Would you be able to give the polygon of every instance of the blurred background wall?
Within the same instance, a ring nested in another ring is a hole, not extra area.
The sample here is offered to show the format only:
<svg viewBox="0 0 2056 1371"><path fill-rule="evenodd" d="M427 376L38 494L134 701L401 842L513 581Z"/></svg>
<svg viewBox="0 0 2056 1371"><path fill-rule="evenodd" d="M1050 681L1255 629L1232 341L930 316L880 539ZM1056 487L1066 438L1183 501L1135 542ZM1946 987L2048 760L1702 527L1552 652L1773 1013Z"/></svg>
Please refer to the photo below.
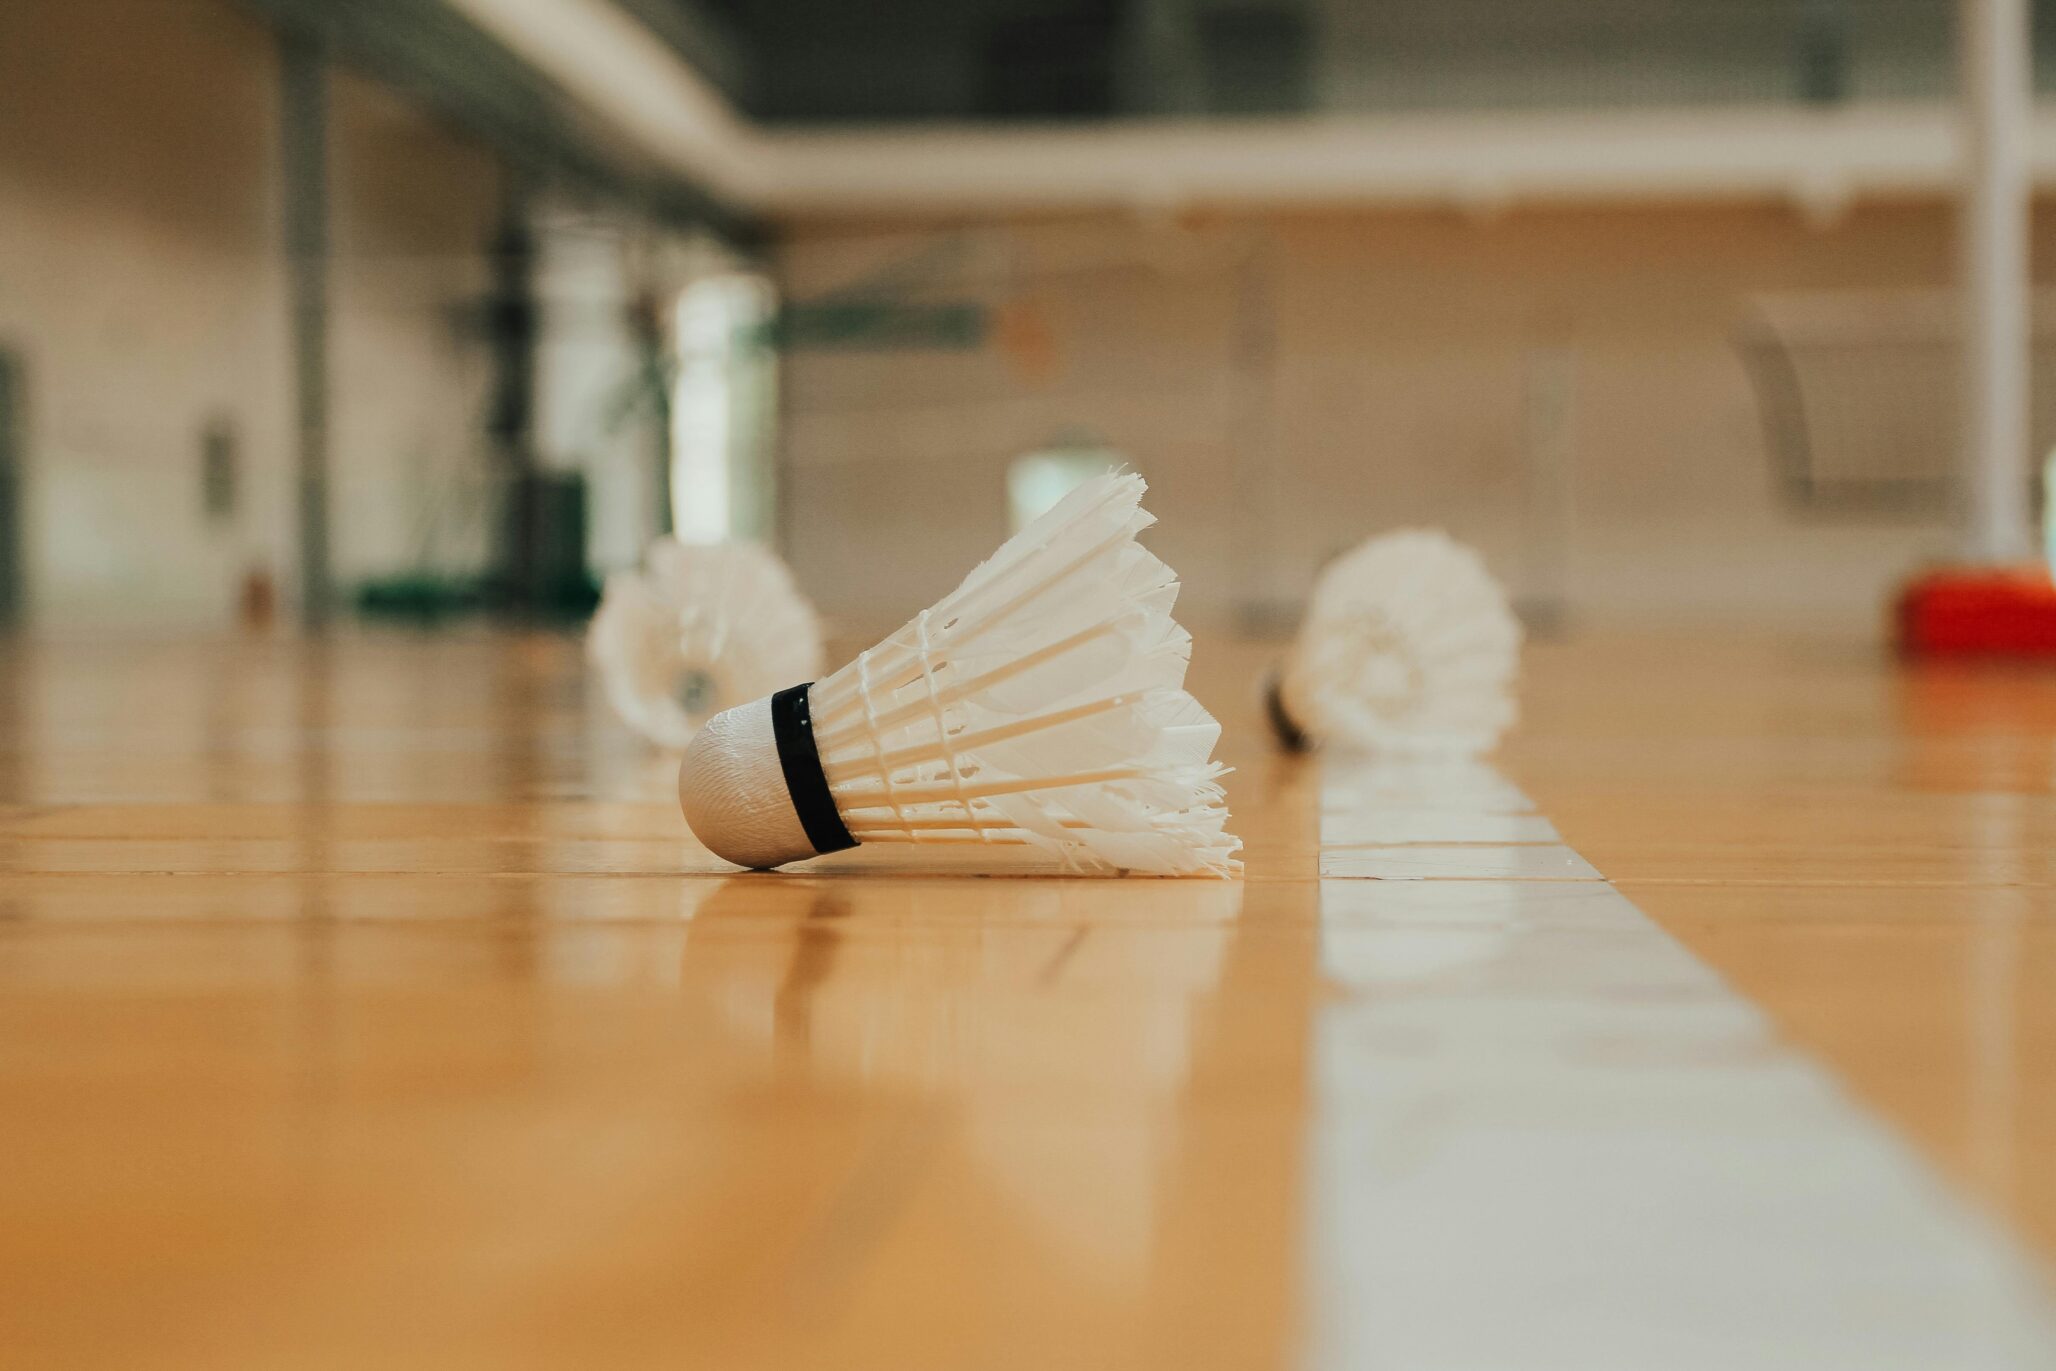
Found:
<svg viewBox="0 0 2056 1371"><path fill-rule="evenodd" d="M969 564L1005 529L1004 474L1011 461L1067 441L1111 448L1151 478L1161 547L1205 611L1287 614L1320 562L1374 529L1427 522L1476 542L1523 597L1596 616L1696 615L1793 620L1871 617L1892 578L1948 546L1948 502L1938 487L1902 504L1805 502L1781 486L1740 335L1762 298L1834 288L1872 292L1945 286L1953 269L1949 217L1942 205L1879 205L1818 225L1784 204L1673 209L1340 212L1251 219L1125 220L938 227L810 226L785 238L777 260L789 295L803 298L908 263L916 298L980 301L994 321L985 344L959 353L801 350L785 359L789 524L798 570L838 610L920 602L946 568ZM1932 346L1919 403L1951 407L1947 348ZM1822 378L1825 391L1885 404L1861 372ZM1951 434L1933 423L1926 471L1939 482ZM897 547L938 549L932 573L917 556L875 555L874 532ZM836 534L845 520L868 533L863 543Z"/></svg>
<svg viewBox="0 0 2056 1371"><path fill-rule="evenodd" d="M273 577L286 595L294 589L292 387L275 43L268 27L239 9L207 0L10 5L0 23L0 342L25 372L26 570L36 620L181 625L225 622L250 575ZM434 501L478 485L481 357L456 320L462 301L480 292L504 177L490 152L347 70L333 81L334 386L352 400L333 409L335 558L344 577L405 560Z"/></svg>
<svg viewBox="0 0 2056 1371"><path fill-rule="evenodd" d="M287 465L290 399L270 36L259 24L221 4L10 5L0 19L0 345L21 374L11 415L29 472L20 517L34 616L62 620L81 613L147 621L221 617L238 572L240 530L212 528L200 491L203 438L216 425L237 452L249 556L282 565L290 531Z"/></svg>
<svg viewBox="0 0 2056 1371"><path fill-rule="evenodd" d="M25 469L18 518L28 615L38 626L201 627L232 623L252 594L288 600L299 594L294 342L289 278L280 36L266 16L223 0L32 0L0 10L0 363L18 375L5 410ZM539 174L404 88L343 62L324 63L328 190L326 291L330 560L339 587L402 573L477 574L489 563L504 480L495 455L495 334L524 303L499 289L511 256L539 321L528 344L548 382L519 435L524 462L592 472L588 544L602 560L631 561L658 523L652 428L633 316L652 279L691 276L710 250L639 203L595 199L587 183Z"/></svg>
<svg viewBox="0 0 2056 1371"><path fill-rule="evenodd" d="M1354 129L1403 146L1416 119L1502 142L1567 111L1605 131L1675 124L1694 111L1764 111L1764 139L1838 135L1851 111L1938 112L1952 84L1946 2L1458 0L1416 5L912 0L880 7L807 0L363 0L16 0L0 9L0 441L13 492L0 528L30 623L42 629L224 626L297 602L305 565L307 303L295 286L292 52L320 72L320 421L328 575L341 606L380 581L506 582L538 530L574 527L578 564L603 574L672 524L773 538L828 613L891 619L935 596L1007 531L1009 475L1054 457L1128 462L1153 481L1161 551L1185 576L1195 617L1282 625L1321 560L1372 530L1435 523L1479 544L1540 619L1679 617L1868 623L1890 584L1949 545L1954 334L1933 300L1955 271L1945 149L1918 124L1904 175L1802 165L1778 188L1718 177L1693 190L1532 193L1461 176L1437 193L1232 197L1137 184L1127 197L893 198L916 174L890 160L932 130L1093 140L1105 129ZM729 175L699 172L693 138L663 136L694 104L626 57L673 63L731 115ZM565 76L580 52L532 36L603 12L627 56L591 90ZM798 174L838 159L868 198ZM697 345L683 303L705 281L743 283L702 295ZM865 135L892 120L915 142Z"/></svg>

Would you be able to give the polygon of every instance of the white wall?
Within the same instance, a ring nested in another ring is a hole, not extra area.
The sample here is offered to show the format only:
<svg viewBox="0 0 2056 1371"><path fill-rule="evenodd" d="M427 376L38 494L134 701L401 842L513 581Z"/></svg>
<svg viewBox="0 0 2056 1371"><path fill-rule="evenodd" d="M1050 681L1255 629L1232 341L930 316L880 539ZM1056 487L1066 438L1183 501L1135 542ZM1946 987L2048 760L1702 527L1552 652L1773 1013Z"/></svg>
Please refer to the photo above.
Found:
<svg viewBox="0 0 2056 1371"><path fill-rule="evenodd" d="M364 78L340 69L332 77L331 490L334 579L345 590L369 576L412 570L467 574L483 565L490 539L491 463L483 424L492 374L482 309L492 285L487 248L500 220L503 188L500 168L491 154Z"/></svg>
<svg viewBox="0 0 2056 1371"><path fill-rule="evenodd" d="M968 226L854 224L793 230L781 257L787 295L800 301L896 267L900 300L982 302L999 320L993 341L972 351L800 350L785 359L787 544L801 579L829 613L870 621L905 615L950 585L1004 533L1004 464L1073 426L1128 452L1155 487L1156 547L1187 579L1187 610L1198 618L1291 611L1323 559L1372 531L1404 524L1437 523L1481 545L1515 590L1544 591L1529 544L1542 516L1530 489L1531 389L1538 377L1570 376L1568 608L1587 619L1683 618L1874 624L1896 578L1951 544L1940 507L1893 520L1812 517L1789 510L1776 494L1756 400L1733 341L1754 297L1791 288L1935 286L1950 273L1949 220L1943 207L1870 207L1827 229L1808 225L1784 207L1524 211L1483 219L1443 213L1344 213L1178 225L1096 220ZM1237 359L1270 348L1269 372Z"/></svg>
<svg viewBox="0 0 2056 1371"><path fill-rule="evenodd" d="M634 316L648 310L669 343L677 297L694 279L738 268L742 262L709 237L688 234L609 207L586 206L559 195L539 208L536 288L543 316L537 359L537 460L548 468L583 471L589 488L588 559L597 571L635 565L659 527L669 495L663 410L653 403L646 363Z"/></svg>
<svg viewBox="0 0 2056 1371"><path fill-rule="evenodd" d="M252 558L284 567L290 415L284 278L279 266L272 54L266 34L223 6L175 0L0 5L0 339L23 358L27 382L27 566L32 616L51 626L98 620L205 621L223 616L241 560L232 533L207 527L200 506L200 431L211 415L227 417L240 435Z"/></svg>
<svg viewBox="0 0 2056 1371"><path fill-rule="evenodd" d="M296 565L290 336L281 237L276 51L269 31L225 0L13 0L0 7L0 344L19 353L27 370L28 599L33 622L52 630L126 624L194 628L229 623L245 571L268 570L289 599ZM497 173L487 153L346 74L334 84L333 544L340 581L410 565L420 554L421 508L433 495L479 481L478 423L484 378L482 348L458 329L458 312L484 285L480 248L498 197ZM232 527L211 526L201 509L200 433L218 415L233 424L241 450L241 512ZM460 531L434 553L475 562L478 538Z"/></svg>

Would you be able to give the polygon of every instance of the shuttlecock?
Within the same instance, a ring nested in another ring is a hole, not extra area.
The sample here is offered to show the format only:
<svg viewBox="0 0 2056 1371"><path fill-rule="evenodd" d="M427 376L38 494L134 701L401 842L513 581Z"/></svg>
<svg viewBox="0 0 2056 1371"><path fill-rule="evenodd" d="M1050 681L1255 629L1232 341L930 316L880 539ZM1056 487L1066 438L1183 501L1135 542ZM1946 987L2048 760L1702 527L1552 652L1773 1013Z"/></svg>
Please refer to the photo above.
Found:
<svg viewBox="0 0 2056 1371"><path fill-rule="evenodd" d="M1238 867L1212 752L1220 727L1182 687L1192 640L1170 617L1179 585L1173 572L1134 540L1154 519L1138 506L1146 483L1132 473L1088 480L1011 539L940 602L835 673L719 714L696 736L680 767L680 801L690 827L712 852L745 867L767 868L864 843L1027 844L1051 851L1077 869L1227 875Z"/></svg>
<svg viewBox="0 0 2056 1371"><path fill-rule="evenodd" d="M1504 592L1475 552L1438 531L1402 530L1369 539L1328 566L1317 581L1301 630L1270 685L1267 702L1272 723L1282 742L1294 748L1327 743L1404 756L1472 757L1489 750L1516 718L1515 690L1521 631Z"/></svg>
<svg viewBox="0 0 2056 1371"><path fill-rule="evenodd" d="M784 564L768 550L754 543L686 544L665 536L651 544L642 570L610 574L586 644L611 706L632 728L663 748L683 749L702 725L716 713L819 670L823 652L817 618Z"/></svg>

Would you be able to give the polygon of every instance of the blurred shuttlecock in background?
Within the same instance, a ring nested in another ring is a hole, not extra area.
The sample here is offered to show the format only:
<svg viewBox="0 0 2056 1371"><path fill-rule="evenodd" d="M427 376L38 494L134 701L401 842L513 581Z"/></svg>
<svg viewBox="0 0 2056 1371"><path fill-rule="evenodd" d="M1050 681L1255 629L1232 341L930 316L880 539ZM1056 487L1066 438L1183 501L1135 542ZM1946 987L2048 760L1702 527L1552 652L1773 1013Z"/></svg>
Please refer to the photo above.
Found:
<svg viewBox="0 0 2056 1371"><path fill-rule="evenodd" d="M1275 730L1288 746L1331 744L1404 756L1466 757L1489 751L1515 719L1521 629L1504 592L1476 552L1437 531L1400 530L1371 538L1326 567L1315 586L1303 624L1269 688L1269 710Z"/></svg>
<svg viewBox="0 0 2056 1371"><path fill-rule="evenodd" d="M586 644L612 708L635 730L662 747L683 750L703 723L722 710L818 672L822 657L821 633L814 613L780 558L756 543L685 544L666 536L651 543L642 569L610 574Z"/></svg>
<svg viewBox="0 0 2056 1371"><path fill-rule="evenodd" d="M703 728L680 766L680 803L693 832L715 853L742 866L770 867L863 843L1036 845L1080 870L1227 875L1239 866L1212 754L1220 727L1182 687L1192 640L1170 617L1179 585L1173 572L1134 540L1154 519L1139 507L1145 482L1131 473L1089 479L1011 539L939 603L826 679L729 710Z"/></svg>

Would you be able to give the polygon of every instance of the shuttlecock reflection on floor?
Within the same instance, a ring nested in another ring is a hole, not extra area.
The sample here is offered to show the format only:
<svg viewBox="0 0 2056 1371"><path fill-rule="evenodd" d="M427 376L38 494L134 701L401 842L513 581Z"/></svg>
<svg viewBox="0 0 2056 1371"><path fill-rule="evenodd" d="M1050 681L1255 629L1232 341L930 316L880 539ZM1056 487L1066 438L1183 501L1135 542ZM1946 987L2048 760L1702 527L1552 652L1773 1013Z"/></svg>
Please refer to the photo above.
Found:
<svg viewBox="0 0 2056 1371"><path fill-rule="evenodd" d="M1316 585L1301 629L1270 686L1270 713L1278 734L1290 747L1331 744L1403 757L1469 757L1489 751L1516 718L1515 684L1522 631L1505 594L1477 553L1438 531L1404 530L1373 537L1327 566Z"/></svg>
<svg viewBox="0 0 2056 1371"><path fill-rule="evenodd" d="M624 721L654 744L671 749L684 749L704 722L721 711L819 672L823 650L817 618L781 560L755 543L686 544L665 536L650 545L643 568L611 574L588 635L587 649L611 705Z"/></svg>

